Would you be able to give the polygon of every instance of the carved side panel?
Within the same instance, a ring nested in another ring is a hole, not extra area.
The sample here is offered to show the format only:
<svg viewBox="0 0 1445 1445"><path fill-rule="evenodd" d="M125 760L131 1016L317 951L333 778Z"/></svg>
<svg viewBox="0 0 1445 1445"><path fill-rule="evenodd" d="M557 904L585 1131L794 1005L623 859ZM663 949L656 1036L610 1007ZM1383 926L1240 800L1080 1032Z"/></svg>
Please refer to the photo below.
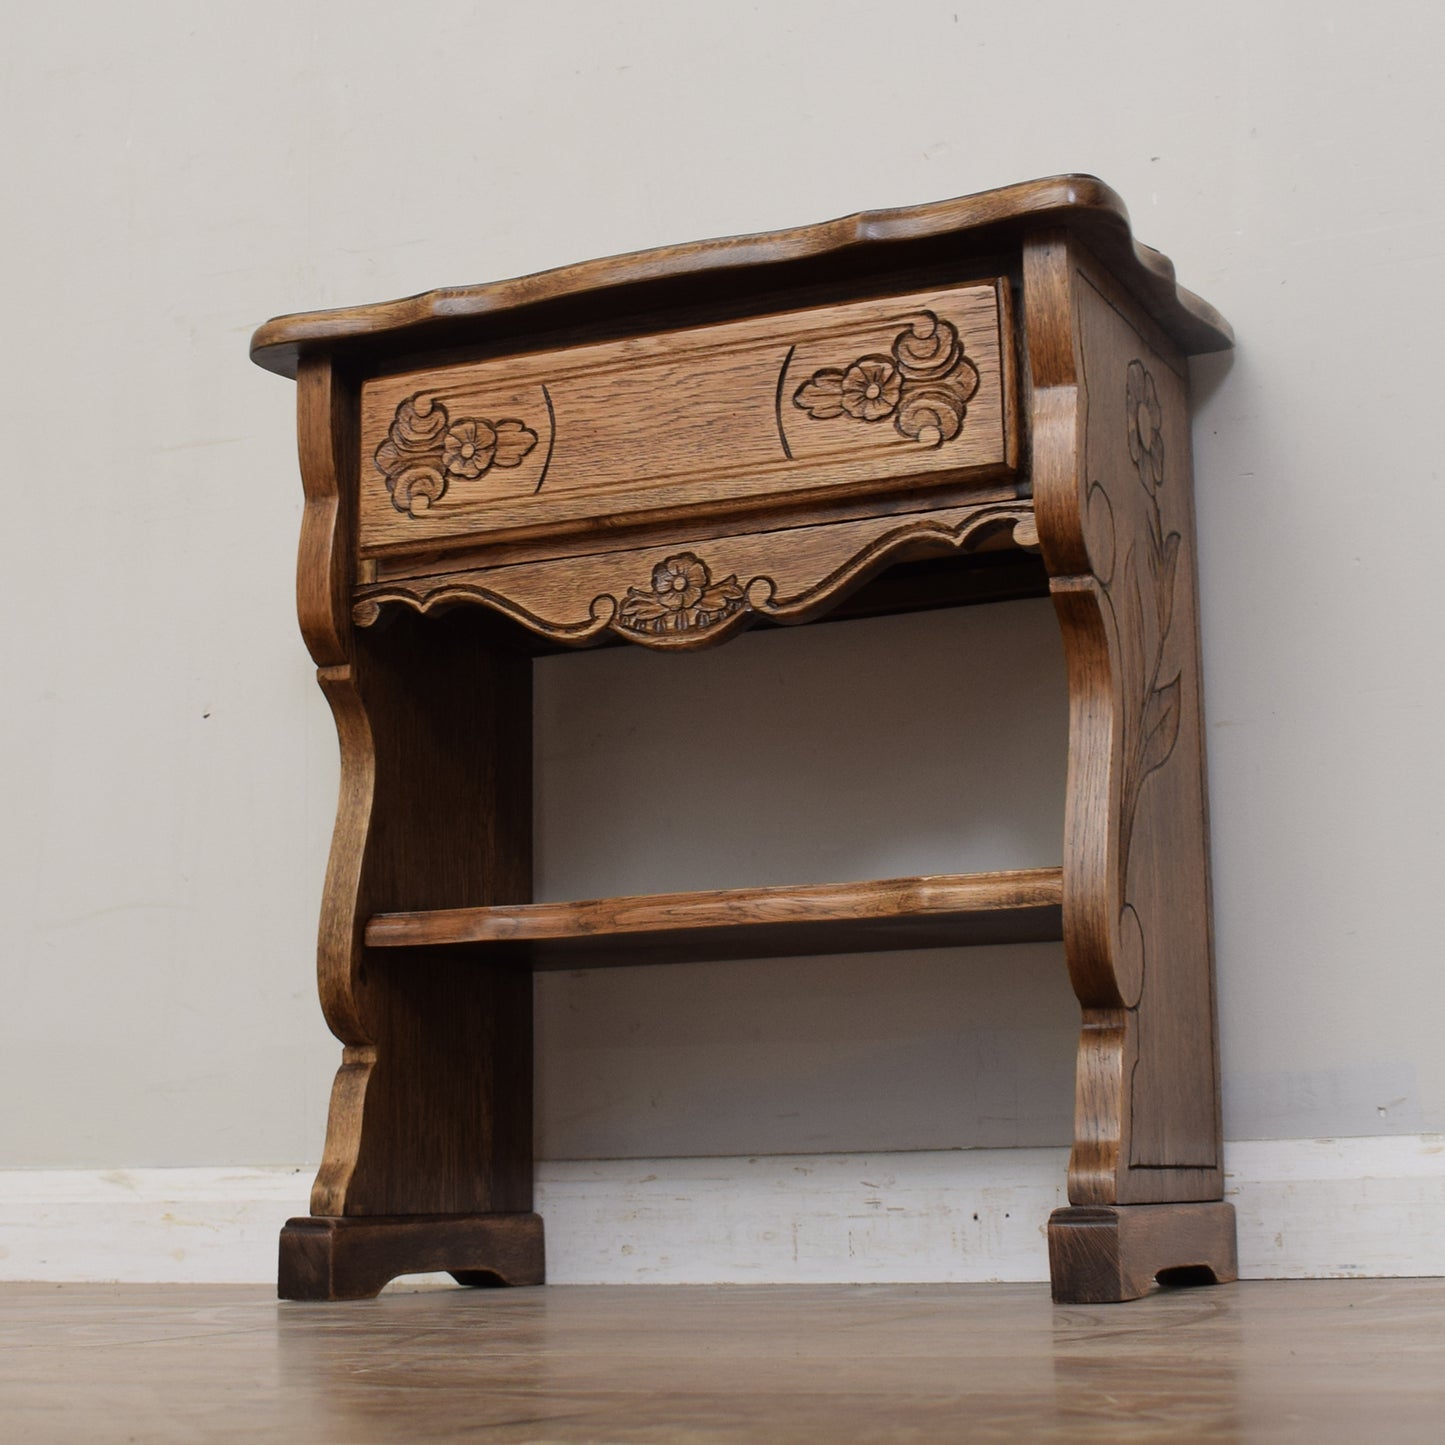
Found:
<svg viewBox="0 0 1445 1445"><path fill-rule="evenodd" d="M1032 246L1026 270L1031 337L1037 327L1035 489L1042 546L1065 638L1073 713L1065 860L1065 933L1071 973L1085 1012L1070 1198L1080 1204L1218 1198L1222 1179L1195 574L1189 398L1183 357L1089 260L1063 239Z"/></svg>
<svg viewBox="0 0 1445 1445"><path fill-rule="evenodd" d="M1206 809L1196 591L1188 377L1172 348L1156 350L1087 273L1080 272L1079 310L1088 412L1085 439L1087 533L1109 625L1122 696L1118 759L1118 970L1137 1021L1136 1061L1130 1075L1131 1115L1128 1170L1219 1169L1219 1128ZM1131 353L1121 369L1121 348Z"/></svg>

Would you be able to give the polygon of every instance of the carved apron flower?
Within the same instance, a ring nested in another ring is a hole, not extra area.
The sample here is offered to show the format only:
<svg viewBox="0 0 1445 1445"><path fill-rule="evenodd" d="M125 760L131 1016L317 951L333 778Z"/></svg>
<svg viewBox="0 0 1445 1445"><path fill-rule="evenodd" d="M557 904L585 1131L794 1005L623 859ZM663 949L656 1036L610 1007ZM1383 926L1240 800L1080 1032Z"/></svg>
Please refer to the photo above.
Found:
<svg viewBox="0 0 1445 1445"><path fill-rule="evenodd" d="M893 362L880 354L860 358L843 375L839 397L843 410L853 418L866 421L880 420L891 414L897 405L902 391L902 378Z"/></svg>
<svg viewBox="0 0 1445 1445"><path fill-rule="evenodd" d="M1136 359L1129 364L1126 381L1126 404L1129 452L1143 482L1152 489L1158 486L1163 479L1165 457L1162 430L1162 411L1153 377Z"/></svg>
<svg viewBox="0 0 1445 1445"><path fill-rule="evenodd" d="M652 587L658 601L670 612L696 606L710 580L709 570L693 553L683 553L666 559L657 565L652 574Z"/></svg>
<svg viewBox="0 0 1445 1445"><path fill-rule="evenodd" d="M459 422L448 431L445 439L443 457L446 469L449 474L470 479L480 476L491 464L497 441L497 433L485 421L465 420Z"/></svg>
<svg viewBox="0 0 1445 1445"><path fill-rule="evenodd" d="M707 565L693 553L685 552L665 558L652 569L650 589L632 587L618 609L618 626L631 632L656 636L706 630L747 607L745 595L734 574L715 582Z"/></svg>

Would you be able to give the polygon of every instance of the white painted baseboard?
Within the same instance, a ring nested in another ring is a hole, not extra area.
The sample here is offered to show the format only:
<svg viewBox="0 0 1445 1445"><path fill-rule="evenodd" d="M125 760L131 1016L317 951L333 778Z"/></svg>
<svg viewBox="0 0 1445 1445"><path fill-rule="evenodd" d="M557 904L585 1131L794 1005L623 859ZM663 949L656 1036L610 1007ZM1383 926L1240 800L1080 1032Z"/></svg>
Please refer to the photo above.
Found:
<svg viewBox="0 0 1445 1445"><path fill-rule="evenodd" d="M536 1205L546 1221L548 1277L557 1283L1034 1281L1048 1276L1043 1224L1063 1198L1065 1150L1032 1149L888 1154L540 1163ZM16 1281L265 1282L274 1279L277 1228L289 1215L305 1213L310 1169L184 1169L0 1172L0 1278ZM1247 1278L1445 1275L1445 1136L1414 1136L1239 1142L1226 1146L1226 1195L1238 1209L1241 1274Z"/></svg>

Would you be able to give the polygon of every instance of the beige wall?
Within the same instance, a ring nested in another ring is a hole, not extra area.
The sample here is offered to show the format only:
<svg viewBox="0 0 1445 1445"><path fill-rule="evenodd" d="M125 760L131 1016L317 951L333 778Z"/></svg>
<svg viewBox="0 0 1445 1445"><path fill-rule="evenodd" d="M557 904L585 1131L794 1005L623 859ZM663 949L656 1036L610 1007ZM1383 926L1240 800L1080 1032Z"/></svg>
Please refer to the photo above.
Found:
<svg viewBox="0 0 1445 1445"><path fill-rule="evenodd" d="M1014 5L801 1L763 5L164 3L12 5L0 73L4 128L4 579L0 1167L279 1163L315 1160L336 1051L315 1006L309 953L336 783L335 737L292 621L291 576L299 510L289 386L245 362L248 332L267 315L504 276L589 256L947 196L1068 169L1095 170L1124 194L1138 227L1238 328L1238 355L1197 367L1199 515L1228 1134L1259 1138L1445 1130L1445 971L1437 925L1442 855L1441 630L1432 573L1445 511L1434 451L1442 311L1438 10L1422 4ZM1046 602L758 637L682 663L623 650L541 664L539 804L542 896L1056 861L1063 720L1058 644ZM1052 1143L1067 1137L1074 1010L1055 948L548 977L542 987L541 1143L548 1156L834 1150Z"/></svg>

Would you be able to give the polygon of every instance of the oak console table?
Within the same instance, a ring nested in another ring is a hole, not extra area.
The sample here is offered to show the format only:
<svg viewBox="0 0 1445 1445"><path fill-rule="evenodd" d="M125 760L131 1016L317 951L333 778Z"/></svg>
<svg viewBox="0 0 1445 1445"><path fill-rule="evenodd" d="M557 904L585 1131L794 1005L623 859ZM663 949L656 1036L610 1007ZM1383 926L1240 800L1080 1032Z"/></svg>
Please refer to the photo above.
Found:
<svg viewBox="0 0 1445 1445"><path fill-rule="evenodd" d="M532 970L1060 939L1083 1015L1068 1199L1048 1225L1054 1297L1075 1303L1134 1298L1155 1279L1233 1279L1234 1211L1223 1203L1186 356L1231 345L1227 323L1177 283L1166 258L1133 242L1121 200L1097 179L1075 175L784 232L659 249L515 280L267 322L252 340L255 362L297 381L305 507L298 577L300 623L340 731L343 784L319 928L319 984L327 1021L345 1046L309 1216L281 1233L280 1294L295 1299L366 1297L399 1274L444 1269L466 1284L542 1282L543 1225L532 1209ZM531 658L540 652L607 642L675 651L717 645L747 627L1050 594L1062 628L1072 706L1061 868L557 903L531 902Z"/></svg>

